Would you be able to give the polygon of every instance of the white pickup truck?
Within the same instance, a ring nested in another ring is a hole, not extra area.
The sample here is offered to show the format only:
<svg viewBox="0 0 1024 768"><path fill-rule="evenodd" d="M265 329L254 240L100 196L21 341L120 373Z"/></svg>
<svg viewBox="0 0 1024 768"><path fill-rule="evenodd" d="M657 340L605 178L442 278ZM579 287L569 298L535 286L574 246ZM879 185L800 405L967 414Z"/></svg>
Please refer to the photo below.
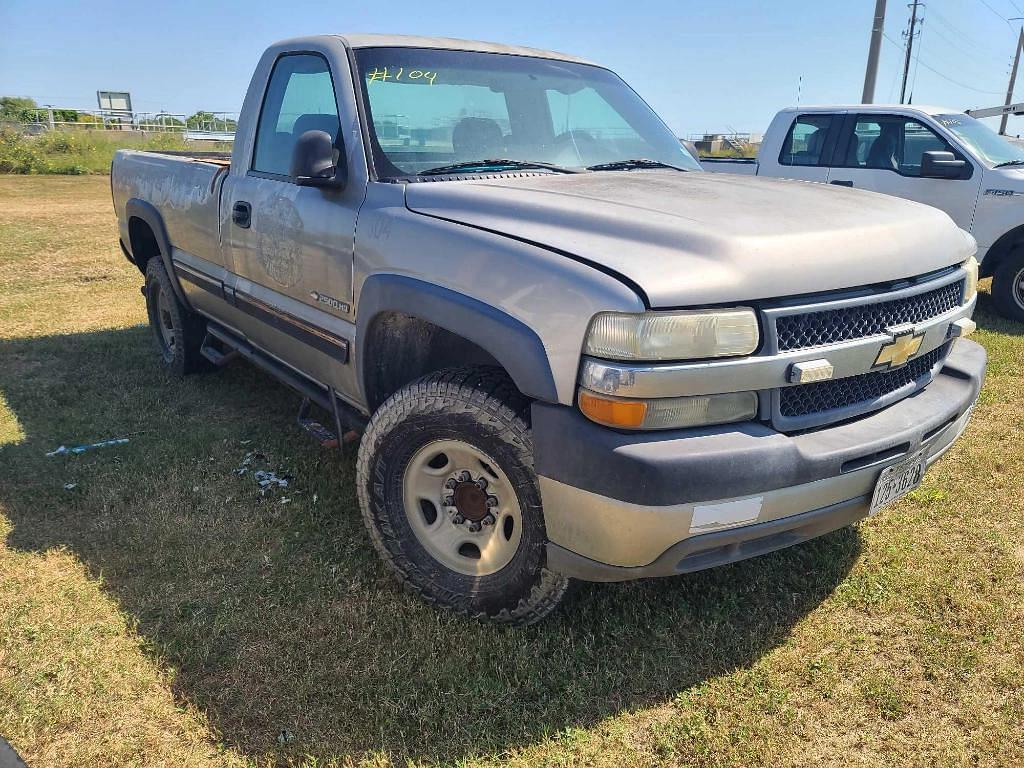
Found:
<svg viewBox="0 0 1024 768"><path fill-rule="evenodd" d="M924 203L945 211L956 224L976 237L982 277L994 276L992 291L997 308L1006 316L1024 322L1024 207L1016 198L1024 196L1024 148L1007 141L978 120L955 110L915 105L842 105L786 108L778 113L769 127L756 159L700 159L704 168L709 171L807 180L879 192Z"/></svg>

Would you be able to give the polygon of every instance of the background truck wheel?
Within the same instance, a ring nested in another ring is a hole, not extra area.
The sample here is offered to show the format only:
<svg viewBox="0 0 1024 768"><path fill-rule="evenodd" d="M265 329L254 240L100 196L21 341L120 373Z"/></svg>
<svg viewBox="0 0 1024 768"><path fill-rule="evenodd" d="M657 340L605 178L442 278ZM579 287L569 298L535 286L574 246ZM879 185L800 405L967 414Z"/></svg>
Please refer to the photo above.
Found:
<svg viewBox="0 0 1024 768"><path fill-rule="evenodd" d="M180 376L206 369L207 364L200 351L205 331L204 323L201 318L185 308L177 298L163 264L156 258L150 258L146 270L145 293L149 320L163 365L174 375Z"/></svg>
<svg viewBox="0 0 1024 768"><path fill-rule="evenodd" d="M430 374L410 384L388 399L375 413L362 440L357 461L357 485L363 517L375 547L406 588L429 600L476 618L517 625L533 623L553 610L565 593L569 580L546 569L546 538L539 489L533 468L532 441L528 420L529 404L503 372L493 368L458 368Z"/></svg>
<svg viewBox="0 0 1024 768"><path fill-rule="evenodd" d="M997 309L1003 316L1024 323L1024 246L1018 246L997 267L993 277L992 289L993 299Z"/></svg>

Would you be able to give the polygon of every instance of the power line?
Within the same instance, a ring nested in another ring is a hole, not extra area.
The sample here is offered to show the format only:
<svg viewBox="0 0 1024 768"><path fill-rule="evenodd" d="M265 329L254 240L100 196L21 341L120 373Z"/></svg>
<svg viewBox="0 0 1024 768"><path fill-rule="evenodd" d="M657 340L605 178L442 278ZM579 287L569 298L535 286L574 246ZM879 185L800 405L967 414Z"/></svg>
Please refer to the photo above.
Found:
<svg viewBox="0 0 1024 768"><path fill-rule="evenodd" d="M991 95L1005 95L1000 92L995 92L978 89L974 87L958 81L948 76L932 67L925 62L918 59L918 63L930 71L957 86L979 93ZM898 48L903 49L902 45L896 41L886 33L883 33L886 40Z"/></svg>
<svg viewBox="0 0 1024 768"><path fill-rule="evenodd" d="M932 25L932 32L937 35L948 44L966 56L977 56L981 53L994 63L998 62L1002 65L1004 61L990 50L985 49L979 45L971 44L961 32L957 30L935 10L931 9L928 16L931 21L938 21L947 30L962 39L957 40L949 36L943 30Z"/></svg>
<svg viewBox="0 0 1024 768"><path fill-rule="evenodd" d="M978 0L983 5L996 16L1006 23L1009 29L1013 30L1013 28L1008 19L1008 18L999 13L996 9L985 0Z"/></svg>
<svg viewBox="0 0 1024 768"><path fill-rule="evenodd" d="M990 44L983 42L967 34L963 30L963 25L952 21L938 10L933 3L930 9L930 15L940 22L952 34L969 46L985 52L990 52Z"/></svg>

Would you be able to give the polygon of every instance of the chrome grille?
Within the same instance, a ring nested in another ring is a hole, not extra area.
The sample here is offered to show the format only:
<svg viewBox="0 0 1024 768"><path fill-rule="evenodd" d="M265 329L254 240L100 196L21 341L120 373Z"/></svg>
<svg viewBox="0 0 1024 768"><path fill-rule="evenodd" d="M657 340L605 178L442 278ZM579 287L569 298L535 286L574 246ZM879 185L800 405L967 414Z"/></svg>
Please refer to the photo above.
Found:
<svg viewBox="0 0 1024 768"><path fill-rule="evenodd" d="M960 306L965 282L960 280L926 292L892 300L776 317L776 331L779 351L786 351L817 347L885 333L887 328L909 323L914 324L934 318Z"/></svg>
<svg viewBox="0 0 1024 768"><path fill-rule="evenodd" d="M871 404L917 382L930 374L932 370L944 357L948 350L948 343L895 369L870 372L841 379L785 388L780 390L779 411L784 418L793 419L840 409L846 410Z"/></svg>

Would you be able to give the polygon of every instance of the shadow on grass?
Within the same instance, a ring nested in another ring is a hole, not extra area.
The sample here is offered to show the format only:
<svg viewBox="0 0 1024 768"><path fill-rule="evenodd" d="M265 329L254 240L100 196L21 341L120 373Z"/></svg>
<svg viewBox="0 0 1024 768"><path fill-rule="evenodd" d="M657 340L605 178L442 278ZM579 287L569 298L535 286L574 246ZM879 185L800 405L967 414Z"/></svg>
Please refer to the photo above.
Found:
<svg viewBox="0 0 1024 768"><path fill-rule="evenodd" d="M587 727L620 710L660 703L712 676L750 664L773 647L842 580L861 550L853 528L761 559L679 578L610 586L582 585L556 615L541 625L520 630L494 629L435 611L395 588L371 549L356 508L352 457L322 451L293 426L298 397L243 363L211 375L171 382L157 368L146 328L0 342L0 389L26 437L0 449L0 498L12 520L8 546L37 552L64 546L76 554L136 623L153 656L175 669L175 694L201 708L226 743L260 761L384 752L397 759L451 760L526 746L568 727ZM249 451L261 452L254 465L295 475L288 489L262 498L250 474L234 474ZM55 447L129 435L130 444L71 457L44 458Z"/></svg>

